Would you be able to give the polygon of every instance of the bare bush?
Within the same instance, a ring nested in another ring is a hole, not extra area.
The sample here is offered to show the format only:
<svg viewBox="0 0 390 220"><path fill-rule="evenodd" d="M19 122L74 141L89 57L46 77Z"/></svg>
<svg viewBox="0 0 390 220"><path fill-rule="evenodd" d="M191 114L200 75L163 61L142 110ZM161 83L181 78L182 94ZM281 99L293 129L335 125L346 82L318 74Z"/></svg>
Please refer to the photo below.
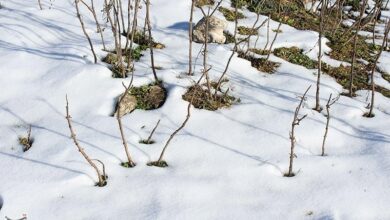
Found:
<svg viewBox="0 0 390 220"><path fill-rule="evenodd" d="M296 175L293 172L293 163L295 156L296 158L295 149L296 138L295 135L295 127L298 126L303 119L306 118L307 115L306 115L299 117L299 113L302 107L304 101L308 92L311 87L310 85L302 96L299 104L295 110L294 116L293 120L291 124L291 129L289 137L290 137L290 144L291 142L290 149L290 157L288 173L287 173L283 176L288 177L292 177Z"/></svg>
<svg viewBox="0 0 390 220"><path fill-rule="evenodd" d="M77 16L81 25L82 29L83 32L89 43L90 47L91 50L94 58L94 63L97 63L97 57L91 40L87 32L86 31L85 26L80 13L79 6L78 4L80 0L75 0L75 5L77 13Z"/></svg>
<svg viewBox="0 0 390 220"><path fill-rule="evenodd" d="M67 120L71 136L72 139L74 143L78 150L82 155L88 163L95 171L98 177L98 181L96 184L97 186L102 187L106 185L107 183L107 176L105 172L104 164L99 160L97 160L98 162L102 164L103 168L101 172L100 170L90 157L89 157L85 151L80 145L76 137L76 135L73 129L71 121L72 116L71 118L69 111L69 105L68 98L66 95L66 120Z"/></svg>
<svg viewBox="0 0 390 220"><path fill-rule="evenodd" d="M135 167L136 165L134 161L133 161L128 149L128 145L125 134L124 133L122 122L122 114L120 114L123 100L125 99L127 95L129 95L130 88L131 90L133 77L132 78L132 79L128 87L127 87L123 84L125 91L123 95L121 97L118 103L117 108L118 108L117 111L116 117L118 124L121 136L122 143L124 147L127 159L127 162L122 163L121 165L128 168Z"/></svg>
<svg viewBox="0 0 390 220"><path fill-rule="evenodd" d="M340 96L335 97L337 98L332 99L332 94L330 94L329 98L326 105L326 112L327 112L326 116L327 120L325 129L325 133L323 138L322 147L322 151L321 156L325 156L325 143L327 138L329 125L330 119L330 107L337 102Z"/></svg>

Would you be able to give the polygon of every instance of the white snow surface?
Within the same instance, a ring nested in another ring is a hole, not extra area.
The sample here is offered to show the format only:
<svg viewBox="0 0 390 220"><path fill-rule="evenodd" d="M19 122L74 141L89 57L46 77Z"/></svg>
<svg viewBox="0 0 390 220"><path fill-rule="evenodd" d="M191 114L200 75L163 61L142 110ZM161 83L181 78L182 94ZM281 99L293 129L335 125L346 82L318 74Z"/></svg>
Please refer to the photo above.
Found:
<svg viewBox="0 0 390 220"><path fill-rule="evenodd" d="M185 119L187 103L181 97L189 86L200 77L201 57L198 61L194 78L183 77L188 61L188 40L187 25L190 9L190 1L161 0L152 2L151 10L154 39L167 45L165 49L155 51L156 65L163 67L158 73L168 91L167 101L161 108L151 111L137 110L122 118L131 153L138 166L131 169L121 167L120 163L126 159L115 118L110 116L114 109L115 100L123 90L122 82L130 79L114 79L104 63L93 64L93 58L81 29L71 0L52 0L51 10L49 1L43 1L45 10L39 10L36 1L5 0L0 14L0 219L7 217L17 219L25 215L29 219L64 219L261 219L390 219L390 100L377 92L375 118L361 117L366 111L368 91L360 91L357 98L341 97L331 109L330 129L326 145L326 157L319 156L326 122L325 112L314 112L316 72L272 56L270 60L282 63L276 73L271 75L259 71L251 67L249 62L235 56L228 71L229 87L232 95L241 99L241 103L214 112L192 108L192 115L187 125L173 140L166 153L167 168L148 167L146 163L156 159L169 136ZM72 119L80 144L91 157L100 159L105 163L108 176L108 186L95 188L96 175L72 143L65 118L65 94L69 97ZM314 58L318 52L317 32L303 31L284 25L274 47L297 46L310 52L309 56ZM299 102L299 97L308 86L312 86L301 113L309 115L296 129L297 143L294 170L298 174L293 178L282 177L287 170L290 147L289 133L295 108ZM212 45L210 49L211 79L218 79L231 53L231 45ZM153 81L149 55L147 51L136 65L134 85L139 86ZM321 102L324 107L330 94L334 96L342 92L342 87L331 77L323 74L321 85ZM83 8L83 16L100 58L104 56L94 22ZM33 147L24 153L17 139L25 134L30 123L32 127ZM157 142L152 145L138 144L139 140L147 137L159 118L161 123L153 139ZM388 53L384 53L380 61L382 70L388 71L390 60ZM260 32L259 48L264 48L266 29L262 28ZM255 15L245 12L248 19L242 22L249 25L254 21ZM202 46L194 44L194 58ZM195 14L195 23L202 17L198 9ZM278 22L271 21L272 28L276 29ZM323 41L326 52L330 50ZM101 0L94 5L102 6ZM113 41L107 36L107 43Z"/></svg>

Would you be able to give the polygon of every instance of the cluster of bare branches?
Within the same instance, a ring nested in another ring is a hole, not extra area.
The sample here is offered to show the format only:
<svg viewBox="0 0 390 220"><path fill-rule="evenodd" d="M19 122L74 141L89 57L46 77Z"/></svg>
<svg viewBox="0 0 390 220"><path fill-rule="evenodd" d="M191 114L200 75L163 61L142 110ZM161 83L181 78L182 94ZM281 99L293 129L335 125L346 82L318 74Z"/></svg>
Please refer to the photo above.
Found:
<svg viewBox="0 0 390 220"><path fill-rule="evenodd" d="M129 72L134 71L134 66L132 54L135 38L147 42L150 51L151 61L151 67L155 81L158 82L158 79L155 66L154 53L153 49L154 45L152 34L152 26L150 20L150 0L145 0L145 11L146 11L144 28L142 33L138 31L138 16L141 5L141 0L128 0L127 5L127 9L123 7L122 0L104 0L103 10L102 10L105 20L106 21L99 21L95 7L94 0L90 0L90 4L87 4L86 0L74 0L77 16L80 22L82 30L89 44L95 63L98 61L93 42L87 31L87 28L85 24L79 4L81 3L91 14L95 22L97 33L99 33L102 45L104 51L108 52L113 55L114 60L111 61L112 69L115 77L119 76L123 78L127 77ZM108 26L109 33L114 40L114 49L107 48L104 35L105 28L100 24L104 22L107 27ZM123 43L124 40L127 43Z"/></svg>
<svg viewBox="0 0 390 220"><path fill-rule="evenodd" d="M293 169L294 158L296 158L295 149L296 139L295 130L296 126L300 125L300 122L306 118L307 114L300 116L300 110L302 109L304 101L306 100L308 91L310 90L311 86L309 86L304 93L300 98L300 101L298 105L295 110L293 120L291 124L291 130L289 134L290 142L290 148L289 165L288 172L283 175L286 177L291 177L295 176L295 172L294 174ZM332 98L332 94L330 94L329 98L326 105L326 122L325 131L322 143L321 150L321 156L325 156L325 144L328 133L330 120L330 110L331 106L335 104L338 100L340 96L339 94L336 98Z"/></svg>
<svg viewBox="0 0 390 220"><path fill-rule="evenodd" d="M227 74L231 62L234 56L239 51L243 51L245 57L249 53L253 31L245 38L237 39L238 27L238 9L241 2L237 0L234 9L234 31L233 36L234 42L231 54L221 75L215 83L211 79L209 73L212 68L208 61L209 45L209 21L224 0L219 0L215 6L200 6L196 4L197 0L192 0L189 21L189 44L188 75L194 75L192 56L192 43L194 10L199 9L205 20L204 41L201 51L203 56L201 76L194 86L205 85L209 99L215 99L218 92L222 92L221 87ZM131 54L135 37L137 37L137 17L141 0L128 0L127 13L123 9L122 0L104 0L104 12L114 40L115 48L114 52L117 58L115 65L124 79L129 72L133 73L133 67ZM318 39L319 50L318 55L318 68L315 105L314 110L321 111L320 98L320 90L323 52L322 43L325 33L330 31L334 34L343 21L343 7L345 0L338 0L332 5L330 0L321 0L314 13L320 9ZM367 22L364 17L369 0L363 0L360 9L360 14L356 21L346 32L354 32L346 42L353 40L353 50L350 76L349 95L352 96L358 37L358 33L363 29ZM300 98L300 102L295 110L289 135L290 143L289 167L285 177L294 177L293 167L296 142L296 128L307 115L299 116L311 87L310 85ZM66 97L66 117L73 142L81 154L97 173L98 179L98 186L104 186L107 182L104 164L99 160L91 159L80 145L72 126L68 101ZM96 64L97 58L92 41L87 31L80 12L79 3L83 4L91 13L95 21L97 33L99 33L103 46L103 50L107 50L103 33L103 29L98 20L93 0L88 4L83 0L74 0L78 18L84 34L88 41ZM132 74L130 83L127 87L123 82L124 92L119 100L116 118L127 160L121 164L125 167L132 167L137 166L129 151L129 146L123 126L121 111L121 104L132 88L134 74ZM152 72L155 82L159 82L155 66L154 51L154 42L152 36L151 12L150 8L151 4L150 0L144 0L146 13L142 36L146 39L150 51ZM256 19L251 29L256 32L267 23L267 42L263 50L267 52L266 63L269 59L283 22L279 22L274 38L270 42L270 16L259 25L260 8L264 1L258 1L255 7ZM147 164L151 166L165 167L169 165L164 159L165 154L173 139L187 124L191 116L191 108L195 95L193 95L187 106L185 119L177 129L170 135L163 148L158 159ZM379 58L386 45L390 28L390 21L388 21L386 27L381 48L373 64L371 75L371 84L372 94L370 108L367 117L373 117L374 95L375 90L374 75ZM334 98L330 95L326 105L326 124L321 149L321 156L325 156L325 145L328 134L330 119L330 108L338 101L339 97ZM326 30L328 12L336 7L340 17L334 30ZM374 15L369 22L374 21L374 28L380 12L382 2L381 0L369 14ZM152 143L151 139L161 121L159 120L144 143L148 144ZM279 16L283 9L279 0ZM101 163L102 169L98 167L94 161ZM126 42L123 48L122 41L124 37ZM259 37L256 37L255 48Z"/></svg>
<svg viewBox="0 0 390 220"><path fill-rule="evenodd" d="M153 71L153 75L156 82L159 82L156 71L154 60L153 50L154 44L152 36L152 26L150 20L150 0L144 0L146 13L144 29L142 35L137 37L137 22L137 18L140 7L141 0L128 1L127 16L125 16L121 0L105 0L103 12L106 17L106 22L109 26L114 40L115 48L114 52L117 58L115 65L122 75L122 77L126 77L128 71L133 70L132 63L131 51L134 44L135 38L145 37L142 40L146 41L150 50L151 60L151 67ZM98 186L104 186L107 182L107 177L103 162L91 159L85 151L80 145L72 126L71 117L69 113L69 106L68 99L66 96L66 117L73 141L79 151L89 164L95 171L98 177ZM89 36L84 23L79 5L82 4L87 8L94 18L97 30L100 35L103 47L103 50L107 50L106 45L104 40L103 29L98 20L93 0L88 4L83 0L74 0L77 16L81 25L82 30L89 43L94 58L94 62L97 63L97 57L91 37ZM132 158L129 150L129 146L123 126L121 110L123 100L128 96L132 88L133 78L134 74L131 74L131 80L128 86L122 83L125 89L118 102L116 118L127 160L120 164L125 167L133 167L137 165ZM163 160L163 156L171 141L174 137L187 123L190 117L190 113L191 101L188 105L186 118L182 125L175 131L172 134L166 143L161 153L159 160L154 163L149 163L156 166L164 167L168 164ZM151 139L160 122L160 119L146 141L148 144L151 143ZM94 161L101 163L103 167L101 170ZM123 49L122 41L125 36L126 42ZM125 19L127 19L127 28L125 23ZM127 66L125 66L125 61L127 61ZM126 55L127 60L123 59Z"/></svg>

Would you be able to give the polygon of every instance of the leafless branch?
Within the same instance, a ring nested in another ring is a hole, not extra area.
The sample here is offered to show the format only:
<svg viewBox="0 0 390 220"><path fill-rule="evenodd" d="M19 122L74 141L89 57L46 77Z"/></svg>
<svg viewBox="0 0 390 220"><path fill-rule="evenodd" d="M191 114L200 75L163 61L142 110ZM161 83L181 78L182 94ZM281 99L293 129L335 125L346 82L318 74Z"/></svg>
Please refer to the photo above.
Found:
<svg viewBox="0 0 390 220"><path fill-rule="evenodd" d="M102 174L96 165L90 158L86 153L82 147L80 145L76 137L76 135L73 129L71 121L71 117L69 111L69 105L68 98L66 95L66 120L67 120L71 136L72 139L78 150L89 164L91 166L92 166L96 173L98 177L98 181L97 185L101 187L107 185L106 176Z"/></svg>
<svg viewBox="0 0 390 220"><path fill-rule="evenodd" d="M155 126L149 136L146 141L146 143L150 143L151 141L151 139L158 126L159 126L160 120L158 120L157 124Z"/></svg>
<svg viewBox="0 0 390 220"><path fill-rule="evenodd" d="M339 94L336 98L333 98L332 100L332 95L331 93L327 102L326 107L327 114L326 116L327 120L325 129L325 133L323 138L322 147L322 151L321 156L325 156L325 143L327 138L329 125L330 117L330 107L337 102L340 96Z"/></svg>
<svg viewBox="0 0 390 220"><path fill-rule="evenodd" d="M75 5L77 13L77 16L79 20L84 34L88 41L92 52L94 57L94 63L97 63L97 57L91 40L87 32L86 32L84 23L81 17L78 4L79 0L75 0Z"/></svg>
<svg viewBox="0 0 390 220"><path fill-rule="evenodd" d="M127 159L127 162L122 164L122 165L126 167L131 167L129 168L136 166L135 162L133 161L129 151L128 149L128 145L124 131L122 122L122 118L121 109L123 101L127 96L132 86L133 76L132 79L129 84L130 85L126 87L126 86L123 82L122 84L125 88L124 94L121 96L117 105L117 110L116 117L118 124L120 132L122 143L123 144Z"/></svg>
<svg viewBox="0 0 390 220"><path fill-rule="evenodd" d="M293 161L296 156L294 152L295 148L295 144L296 140L295 135L295 127L300 124L301 121L306 118L307 115L305 115L301 117L299 117L299 113L302 107L304 101L309 90L310 90L311 86L309 86L301 98L299 104L295 110L294 116L293 120L291 124L290 139L291 146L290 147L290 157L289 168L288 173L285 174L286 177L292 177L296 174L293 173Z"/></svg>

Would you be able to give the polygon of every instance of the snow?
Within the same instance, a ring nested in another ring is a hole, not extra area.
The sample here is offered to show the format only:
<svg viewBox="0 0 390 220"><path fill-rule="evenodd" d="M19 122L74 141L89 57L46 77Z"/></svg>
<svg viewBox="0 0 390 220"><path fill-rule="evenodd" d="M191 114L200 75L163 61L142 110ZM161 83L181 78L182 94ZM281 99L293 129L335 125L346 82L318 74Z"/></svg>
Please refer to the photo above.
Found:
<svg viewBox="0 0 390 220"><path fill-rule="evenodd" d="M388 74L390 74L390 53L386 51L383 51L380 58L379 57L378 63L378 65L377 63L379 69L384 72Z"/></svg>
<svg viewBox="0 0 390 220"><path fill-rule="evenodd" d="M272 56L270 60L282 63L275 74L262 73L251 67L249 62L234 56L228 74L230 92L242 102L214 112L192 108L192 115L186 127L173 140L164 157L170 166L164 169L146 166L147 162L157 159L162 148L172 132L177 129L185 118L187 103L181 97L189 86L200 77L201 63L198 59L195 77L184 76L188 61L188 36L186 26L190 9L190 1L153 0L151 11L154 39L167 45L165 49L155 51L156 65L164 67L157 72L168 90L167 102L160 108L152 111L137 110L122 118L131 153L137 164L136 168L128 169L118 165L126 160L116 120L110 116L114 109L115 100L123 91L122 82L128 83L129 79L113 79L110 71L104 63L93 64L93 58L76 17L74 7L71 0L53 1L50 10L48 1L44 1L44 10L40 11L35 1L9 0L2 2L3 7L0 12L0 218L21 218L24 214L30 219L292 219L390 219L390 186L390 107L388 98L376 93L375 118L361 117L367 110L369 91L359 91L356 98L341 97L331 109L330 128L326 146L327 157L319 157L326 120L324 113L314 112L316 72ZM94 186L96 175L73 145L65 119L65 94L69 97L72 120L80 143L91 157L100 159L105 163L108 176L108 185L101 188ZM317 32L301 31L283 24L274 47L295 46L302 48L311 58L316 59L318 51ZM282 177L287 170L290 146L289 133L294 112L300 96L308 86L312 86L301 113L309 115L297 128L297 146L294 170L298 174L292 178ZM218 79L231 53L231 45L210 45L211 79ZM134 85L139 86L153 81L148 52L136 65ZM323 74L321 85L321 105L325 105L330 94L337 95L344 89L330 77ZM23 152L17 138L25 134L31 123L34 143L29 151ZM96 48L101 48L99 35L95 33L92 17L83 16ZM157 142L152 145L138 144L139 140L147 137L159 118L161 122L153 138ZM388 73L390 56L384 51L379 66ZM259 49L265 47L266 26L260 29ZM241 24L252 24L256 16L246 11L247 19ZM337 65L336 61L323 57L326 63ZM378 80L379 74L375 80L388 88L390 83ZM194 44L194 57L202 46ZM201 13L196 10L194 22L201 18ZM271 21L272 29L277 29L278 22ZM97 50L100 59L106 52ZM324 51L330 51L323 40ZM102 5L102 1L96 1L95 5ZM261 15L260 24L266 17Z"/></svg>

